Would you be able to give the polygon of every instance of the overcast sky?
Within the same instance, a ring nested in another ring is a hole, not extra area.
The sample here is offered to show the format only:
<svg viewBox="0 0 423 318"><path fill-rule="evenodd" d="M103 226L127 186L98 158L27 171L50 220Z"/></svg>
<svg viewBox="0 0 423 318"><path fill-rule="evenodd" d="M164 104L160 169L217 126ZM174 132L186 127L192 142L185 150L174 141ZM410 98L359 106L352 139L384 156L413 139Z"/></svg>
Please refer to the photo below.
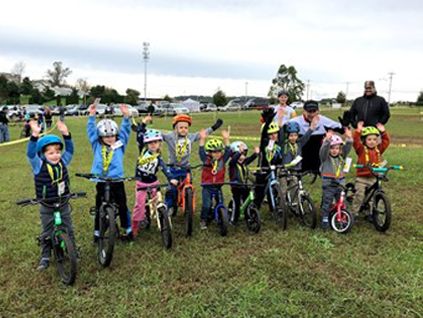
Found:
<svg viewBox="0 0 423 318"><path fill-rule="evenodd" d="M266 96L271 82L280 64L294 65L303 81L311 80L310 93L312 98L334 97L339 90L345 92L349 81L348 98L361 95L364 79L375 79L379 93L387 98L388 72L394 71L392 100L416 100L418 92L423 89L423 1L381 1L328 1L216 0L212 1L190 0L175 1L165 0L138 1L132 0L70 0L2 1L0 24L0 71L9 72L17 61L23 61L26 65L25 75L33 79L42 78L53 61L61 61L74 71L67 81L73 85L78 78L86 78L91 85L102 84L116 88L123 93L127 87L138 89L143 95L144 71L142 56L142 42L150 42L151 59L148 64L148 97L160 97L164 95L197 94L212 95L219 87L229 95L244 95L246 87L249 95Z"/></svg>

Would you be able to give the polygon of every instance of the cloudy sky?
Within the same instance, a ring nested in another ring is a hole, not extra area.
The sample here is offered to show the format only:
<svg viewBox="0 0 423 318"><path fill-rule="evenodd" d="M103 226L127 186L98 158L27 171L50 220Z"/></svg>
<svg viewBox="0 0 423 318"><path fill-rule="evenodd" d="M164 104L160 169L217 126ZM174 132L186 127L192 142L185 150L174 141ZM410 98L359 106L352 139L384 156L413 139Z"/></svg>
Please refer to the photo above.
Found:
<svg viewBox="0 0 423 318"><path fill-rule="evenodd" d="M280 64L294 65L304 81L310 80L310 94L312 98L334 97L338 91L346 91L348 82L348 97L354 97L361 94L364 79L375 79L380 95L387 97L389 72L394 72L391 100L415 100L419 91L423 89L423 2L419 0L336 1L216 0L212 1L192 0L171 1L167 0L74 0L70 1L52 0L17 0L11 1L1 0L2 16L0 20L0 71L9 72L16 62L23 61L26 65L25 74L33 79L42 78L53 61L61 61L74 71L67 81L73 85L78 78L86 78L91 85L102 84L116 88L123 93L128 86L143 92L144 78L144 66L142 58L142 42L150 42L151 59L148 64L148 97L160 97L164 95L197 94L212 95L219 87L229 95L244 95L246 90L249 95L266 96L272 79Z"/></svg>

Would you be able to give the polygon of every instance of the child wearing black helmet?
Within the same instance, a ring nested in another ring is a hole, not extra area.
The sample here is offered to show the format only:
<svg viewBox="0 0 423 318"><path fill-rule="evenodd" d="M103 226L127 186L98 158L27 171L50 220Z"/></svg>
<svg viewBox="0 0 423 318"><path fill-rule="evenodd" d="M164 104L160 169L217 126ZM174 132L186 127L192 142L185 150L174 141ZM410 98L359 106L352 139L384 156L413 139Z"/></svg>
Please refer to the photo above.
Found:
<svg viewBox="0 0 423 318"><path fill-rule="evenodd" d="M30 125L32 132L27 149L27 158L31 165L34 176L36 195L37 199L51 199L53 202L62 196L70 193L69 184L69 178L67 168L71 161L74 149L72 139L67 127L62 121L57 121L57 127L63 136L64 142L56 135L46 135L39 138L41 128L35 120L30 120ZM49 267L50 247L45 240L52 234L54 221L53 209L40 204L40 216L42 228L42 232L40 236L41 250L41 258L37 269L42 271ZM61 218L68 231L70 237L73 242L75 241L71 217L71 210L69 204L67 203L61 207ZM62 155L62 153L65 143L65 151Z"/></svg>

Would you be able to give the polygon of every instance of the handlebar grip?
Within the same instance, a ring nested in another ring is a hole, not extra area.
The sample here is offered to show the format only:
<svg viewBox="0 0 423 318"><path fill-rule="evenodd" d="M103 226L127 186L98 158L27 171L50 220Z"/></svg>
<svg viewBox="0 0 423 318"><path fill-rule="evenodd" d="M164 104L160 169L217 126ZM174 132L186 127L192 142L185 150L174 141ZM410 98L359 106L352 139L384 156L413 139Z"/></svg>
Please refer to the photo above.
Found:
<svg viewBox="0 0 423 318"><path fill-rule="evenodd" d="M394 170L402 170L405 168L401 165L394 165L390 167Z"/></svg>
<svg viewBox="0 0 423 318"><path fill-rule="evenodd" d="M78 193L74 193L75 197L75 198L86 197L86 192L76 192Z"/></svg>
<svg viewBox="0 0 423 318"><path fill-rule="evenodd" d="M360 164L354 164L353 166L356 168L364 168L364 165Z"/></svg>
<svg viewBox="0 0 423 318"><path fill-rule="evenodd" d="M33 200L31 199L24 199L16 201L16 204L19 205L26 205L31 204Z"/></svg>

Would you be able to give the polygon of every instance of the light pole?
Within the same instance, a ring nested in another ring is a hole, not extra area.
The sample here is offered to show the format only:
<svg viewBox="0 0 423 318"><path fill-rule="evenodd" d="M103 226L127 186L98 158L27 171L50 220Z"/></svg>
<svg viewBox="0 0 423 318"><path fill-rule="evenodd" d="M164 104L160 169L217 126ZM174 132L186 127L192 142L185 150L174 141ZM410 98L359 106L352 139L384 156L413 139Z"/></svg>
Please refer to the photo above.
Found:
<svg viewBox="0 0 423 318"><path fill-rule="evenodd" d="M144 99L146 102L147 98L147 64L150 57L150 53L149 49L150 43L148 42L143 42L143 51L144 69Z"/></svg>
<svg viewBox="0 0 423 318"><path fill-rule="evenodd" d="M392 79L394 74L395 76L395 73L391 72L389 74L388 72L389 78L389 84L388 99L388 106L390 103L391 97L392 83Z"/></svg>

